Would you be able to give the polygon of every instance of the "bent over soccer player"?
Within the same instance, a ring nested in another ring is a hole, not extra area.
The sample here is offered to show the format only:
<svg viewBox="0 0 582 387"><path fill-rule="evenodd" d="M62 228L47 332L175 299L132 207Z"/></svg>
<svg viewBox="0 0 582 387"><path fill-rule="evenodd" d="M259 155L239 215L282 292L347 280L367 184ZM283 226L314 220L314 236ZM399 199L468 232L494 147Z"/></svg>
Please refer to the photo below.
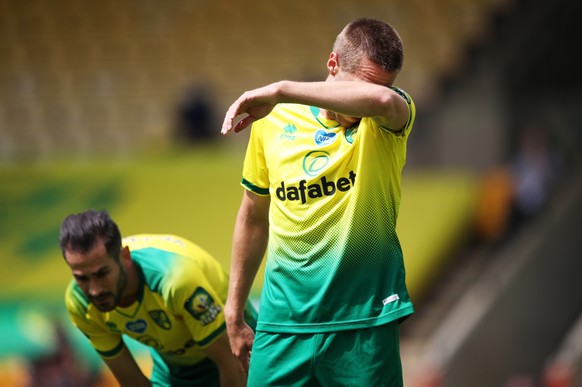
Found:
<svg viewBox="0 0 582 387"><path fill-rule="evenodd" d="M66 306L73 322L87 337L122 386L160 385L165 386L246 386L246 376L240 364L232 353L227 336L223 311L227 293L228 277L218 262L208 253L190 241L176 236L146 234L131 236L122 240L118 226L105 211L89 210L67 216L62 222L60 236L61 250L74 278L66 290ZM125 334L150 347L153 360L151 383L143 373L121 338ZM245 314L252 325L254 312L250 304Z"/></svg>
<svg viewBox="0 0 582 387"><path fill-rule="evenodd" d="M280 81L242 94L226 112L222 133L237 132L252 124L243 171L242 184L245 190L234 229L229 294L225 312L230 340L234 352L245 368L249 367L248 386L403 386L399 344L399 323L414 311L406 288L404 262L396 227L400 198L401 173L406 161L406 145L415 117L415 107L409 95L393 85L403 63L402 42L397 32L386 22L368 18L352 21L339 33L326 64L327 78L320 82ZM266 249L267 257L256 335L244 321L245 302Z"/></svg>

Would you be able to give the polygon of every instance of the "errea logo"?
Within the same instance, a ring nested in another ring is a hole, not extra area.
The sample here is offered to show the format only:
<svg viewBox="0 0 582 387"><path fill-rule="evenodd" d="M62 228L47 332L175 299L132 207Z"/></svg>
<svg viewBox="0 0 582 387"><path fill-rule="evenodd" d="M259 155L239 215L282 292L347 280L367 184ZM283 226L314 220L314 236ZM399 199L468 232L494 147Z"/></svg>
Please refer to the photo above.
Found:
<svg viewBox="0 0 582 387"><path fill-rule="evenodd" d="M288 123L283 127L284 133L280 135L280 139L289 140L295 140L295 133L297 130L295 124L292 124Z"/></svg>

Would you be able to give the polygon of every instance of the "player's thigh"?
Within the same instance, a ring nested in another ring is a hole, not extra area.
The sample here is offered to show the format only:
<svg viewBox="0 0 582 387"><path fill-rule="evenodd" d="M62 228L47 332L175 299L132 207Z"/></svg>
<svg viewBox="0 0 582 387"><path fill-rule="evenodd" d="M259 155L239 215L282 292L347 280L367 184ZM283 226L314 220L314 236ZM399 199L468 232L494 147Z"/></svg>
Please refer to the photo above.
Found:
<svg viewBox="0 0 582 387"><path fill-rule="evenodd" d="M295 387L304 386L313 386L312 358L314 353L315 341L314 335L279 334L262 332L257 332L254 341L251 355L248 379L248 387L283 386Z"/></svg>
<svg viewBox="0 0 582 387"><path fill-rule="evenodd" d="M401 387L403 384L400 352L398 323L394 322L382 326L363 329L343 331L326 335L320 351L317 356L315 372L317 378L323 386L350 386Z"/></svg>

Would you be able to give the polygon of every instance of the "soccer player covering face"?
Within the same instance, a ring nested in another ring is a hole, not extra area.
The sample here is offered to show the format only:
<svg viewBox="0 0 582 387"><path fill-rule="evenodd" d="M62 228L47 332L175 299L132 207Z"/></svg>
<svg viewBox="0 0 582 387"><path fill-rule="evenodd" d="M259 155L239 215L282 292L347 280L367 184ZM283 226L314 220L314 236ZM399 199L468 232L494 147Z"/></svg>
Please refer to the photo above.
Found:
<svg viewBox="0 0 582 387"><path fill-rule="evenodd" d="M249 375L248 386L316 385L339 386L403 386L399 346L399 323L414 311L406 288L404 263L396 228L400 196L401 173L406 161L406 145L415 117L415 106L409 95L393 85L403 62L402 42L397 32L388 24L379 20L365 18L350 22L339 34L326 63L327 77L323 82L281 81L243 93L230 107L223 122L222 133L237 132L252 126L243 169L242 184L244 191L234 230L229 293L225 313L232 349ZM256 333L244 322L244 305L265 252L267 259Z"/></svg>
<svg viewBox="0 0 582 387"><path fill-rule="evenodd" d="M67 216L61 224L60 244L64 258L74 277L66 291L66 305L74 325L84 333L122 386L158 385L165 386L246 386L246 375L238 360L233 356L226 333L224 310L227 292L228 278L219 263L209 253L186 239L172 235L143 234L130 236L122 240L118 227L105 211L89 210ZM150 347L153 360L153 369L150 378L146 377L122 339L125 334ZM254 327L255 312L249 303L244 312L248 323Z"/></svg>

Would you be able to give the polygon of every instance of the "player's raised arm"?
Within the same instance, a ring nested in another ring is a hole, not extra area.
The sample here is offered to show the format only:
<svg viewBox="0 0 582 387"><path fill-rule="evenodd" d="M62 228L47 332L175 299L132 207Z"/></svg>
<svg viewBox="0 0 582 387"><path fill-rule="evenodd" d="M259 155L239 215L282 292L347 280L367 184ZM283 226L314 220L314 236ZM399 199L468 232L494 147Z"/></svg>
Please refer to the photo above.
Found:
<svg viewBox="0 0 582 387"><path fill-rule="evenodd" d="M382 127L396 131L403 128L409 118L409 109L405 100L393 90L382 84L377 84L366 81L364 75L343 77L354 79L329 82L303 82L281 81L254 90L248 91L239 97L227 111L222 129L222 134L226 134L232 130L238 132L270 113L275 105L279 103L294 103L318 107L325 110L329 116L346 126L350 126L349 117L359 118L364 117L374 117ZM389 83L388 78L377 81ZM239 121L235 119L241 115L245 115Z"/></svg>
<svg viewBox="0 0 582 387"><path fill-rule="evenodd" d="M226 136L232 129L236 133L247 127L257 120L262 118L269 114L278 102L278 96L277 83L273 84L243 93L228 109L223 122L221 133ZM241 115L245 116L237 122L236 120Z"/></svg>

